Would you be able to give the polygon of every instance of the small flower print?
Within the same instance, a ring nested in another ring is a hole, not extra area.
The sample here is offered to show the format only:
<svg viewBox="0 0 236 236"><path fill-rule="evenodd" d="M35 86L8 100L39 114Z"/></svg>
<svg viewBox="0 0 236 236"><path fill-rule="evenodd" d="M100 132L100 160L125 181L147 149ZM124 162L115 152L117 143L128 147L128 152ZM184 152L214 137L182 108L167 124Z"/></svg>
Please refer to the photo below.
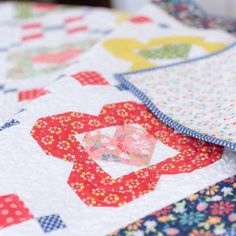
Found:
<svg viewBox="0 0 236 236"><path fill-rule="evenodd" d="M221 219L222 218L218 217L209 216L207 221L210 225L219 224L221 223Z"/></svg>
<svg viewBox="0 0 236 236"><path fill-rule="evenodd" d="M200 230L195 230L195 229L188 235L191 236L213 236L213 235L210 231L206 231L202 229Z"/></svg>
<svg viewBox="0 0 236 236"><path fill-rule="evenodd" d="M138 221L133 224L128 226L128 230L136 230L142 225L142 221L140 220Z"/></svg>
<svg viewBox="0 0 236 236"><path fill-rule="evenodd" d="M236 213L233 213L228 216L229 221L234 222L236 222Z"/></svg>
<svg viewBox="0 0 236 236"><path fill-rule="evenodd" d="M222 196L218 195L213 196L211 197L211 201L218 201L222 200Z"/></svg>
<svg viewBox="0 0 236 236"><path fill-rule="evenodd" d="M224 196L230 195L234 194L232 193L233 189L229 187L225 187L220 191L224 193Z"/></svg>
<svg viewBox="0 0 236 236"><path fill-rule="evenodd" d="M174 236L179 234L179 230L176 228L169 228L166 230L166 234L169 236Z"/></svg>
<svg viewBox="0 0 236 236"><path fill-rule="evenodd" d="M216 227L214 230L214 235L225 235L226 231L227 230L221 227Z"/></svg>
<svg viewBox="0 0 236 236"><path fill-rule="evenodd" d="M171 211L173 207L174 206L168 206L154 213L154 215L158 217L159 216L168 215L169 211L170 213Z"/></svg>
<svg viewBox="0 0 236 236"><path fill-rule="evenodd" d="M217 186L212 186L211 188L210 186L206 192L206 195L216 195L214 194L218 191L219 187Z"/></svg>
<svg viewBox="0 0 236 236"><path fill-rule="evenodd" d="M168 216L161 216L157 218L158 220L159 221L165 223L170 221L172 219Z"/></svg>
<svg viewBox="0 0 236 236"><path fill-rule="evenodd" d="M111 127L116 131L106 134L107 130L96 130L85 134L83 140L83 144L85 151L87 151L93 159L97 160L119 162L125 164L139 166L147 165L150 161L152 154L156 141L152 136L148 134L145 130L135 126L129 125L125 125L123 126Z"/></svg>
<svg viewBox="0 0 236 236"><path fill-rule="evenodd" d="M144 224L147 229L151 229L155 228L157 224L156 221L146 221Z"/></svg>
<svg viewBox="0 0 236 236"><path fill-rule="evenodd" d="M230 202L229 202L219 201L221 202L214 203L210 206L212 215L222 215L232 213L234 209L234 204Z"/></svg>
<svg viewBox="0 0 236 236"><path fill-rule="evenodd" d="M172 210L176 213L182 213L186 211L185 205L186 203L187 202L183 201L179 203L174 204L176 205L174 209Z"/></svg>
<svg viewBox="0 0 236 236"><path fill-rule="evenodd" d="M199 195L198 194L194 194L190 196L186 199L190 199L188 200L193 201L197 199L198 199Z"/></svg>
<svg viewBox="0 0 236 236"><path fill-rule="evenodd" d="M145 235L143 231L139 230L137 231L133 231L131 235L132 236L144 236Z"/></svg>
<svg viewBox="0 0 236 236"><path fill-rule="evenodd" d="M54 142L55 141L53 136L52 135L48 135L48 136L43 137L41 141L42 141L43 144L48 145L52 145Z"/></svg>
<svg viewBox="0 0 236 236"><path fill-rule="evenodd" d="M197 210L200 211L204 211L207 207L209 205L204 202L200 202L197 206Z"/></svg>
<svg viewBox="0 0 236 236"><path fill-rule="evenodd" d="M179 235L198 236L206 236L223 235L231 229L233 228L236 221L236 200L234 195L228 194L224 197L224 191L228 192L233 185L236 179L236 175L233 181L225 180L213 186L218 186L218 188L213 188L213 190L219 189L214 195L209 195L205 192L212 188L208 188L190 196L183 200L159 210L150 215L145 217L137 222L135 229L128 229L136 224L133 224L117 232L116 236L123 236L132 235L130 230L134 230L136 231L140 230L147 234L146 227L151 229L150 233L155 232L155 235L160 236L166 235L171 236ZM216 201L211 201L214 196Z"/></svg>
<svg viewBox="0 0 236 236"><path fill-rule="evenodd" d="M132 142L131 145L134 149L138 150L143 154L147 155L149 154L150 144L144 140L139 140Z"/></svg>
<svg viewBox="0 0 236 236"><path fill-rule="evenodd" d="M189 213L185 213L181 215L183 216L180 216L180 224L185 225L192 226L192 225L200 223L204 218L204 214L203 213L195 212L191 212Z"/></svg>

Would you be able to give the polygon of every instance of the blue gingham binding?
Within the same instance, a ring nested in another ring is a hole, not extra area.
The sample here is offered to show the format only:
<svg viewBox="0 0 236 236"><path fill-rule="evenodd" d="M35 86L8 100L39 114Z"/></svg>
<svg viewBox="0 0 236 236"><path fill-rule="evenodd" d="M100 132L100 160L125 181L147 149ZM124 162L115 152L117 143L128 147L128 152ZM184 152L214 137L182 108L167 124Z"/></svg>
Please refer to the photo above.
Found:
<svg viewBox="0 0 236 236"><path fill-rule="evenodd" d="M203 134L199 132L193 130L175 121L166 115L160 110L156 106L151 100L148 96L147 96L134 85L127 80L125 76L132 75L153 71L176 66L188 63L193 63L197 61L203 60L220 54L231 49L231 48L236 47L236 42L234 42L234 43L227 47L215 53L201 57L196 58L185 61L158 67L153 67L148 69L140 70L124 73L119 74L115 74L115 78L119 81L119 83L123 85L122 87L125 87L143 102L156 117L165 124L169 126L177 131L182 133L204 141L229 148L235 151L236 151L236 143L234 142L229 141L213 137L209 135Z"/></svg>

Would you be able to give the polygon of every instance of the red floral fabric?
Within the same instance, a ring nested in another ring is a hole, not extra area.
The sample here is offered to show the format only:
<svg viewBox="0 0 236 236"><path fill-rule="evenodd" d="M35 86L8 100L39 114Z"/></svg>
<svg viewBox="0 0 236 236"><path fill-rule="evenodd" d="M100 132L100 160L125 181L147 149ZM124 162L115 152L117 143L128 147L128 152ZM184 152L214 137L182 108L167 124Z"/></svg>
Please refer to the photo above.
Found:
<svg viewBox="0 0 236 236"><path fill-rule="evenodd" d="M147 193L154 191L161 175L172 174L188 173L207 166L215 162L220 159L223 149L222 147L198 140L179 133L175 133L174 130L166 126L153 116L144 105L133 102L122 102L120 103L105 105L98 116L89 115L77 112L68 112L63 114L55 115L39 119L36 123L32 130L32 135L47 155L53 156L68 161L73 162L74 165L68 181L68 183L78 196L87 204L92 206L117 207L127 203ZM137 124L141 126L151 135L164 144L180 152L175 156L158 163L115 179L105 172L92 158L85 150L75 136L81 133L87 132L107 127L127 125L128 124Z"/></svg>

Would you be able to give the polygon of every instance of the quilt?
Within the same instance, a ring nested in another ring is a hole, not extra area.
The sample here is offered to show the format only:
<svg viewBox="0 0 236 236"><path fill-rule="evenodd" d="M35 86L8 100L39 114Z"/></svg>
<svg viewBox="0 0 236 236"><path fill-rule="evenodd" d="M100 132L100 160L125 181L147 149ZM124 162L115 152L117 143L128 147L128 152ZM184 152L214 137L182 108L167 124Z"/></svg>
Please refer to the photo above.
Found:
<svg viewBox="0 0 236 236"><path fill-rule="evenodd" d="M99 74L105 74L114 85L113 73L141 69L169 64L180 61L215 52L222 49L234 41L234 37L221 31L193 29L185 26L151 4L149 4L141 11L107 37L103 37L110 32L128 16L126 14L113 12L105 9L92 9L82 8L65 10L62 14L57 12L46 15L42 18L34 18L31 20L23 21L19 26L15 26L19 31L20 46L11 48L7 53L4 53L2 62L3 68L1 71L3 100L1 104L1 108L2 112L0 118L2 124L18 111L19 111L31 100L47 93L45 86L67 74L80 80L86 78L87 72L95 72ZM91 52L81 61L80 57L91 48ZM107 58L107 64L97 60L97 55L101 58ZM80 73L78 64L82 66L82 76ZM91 47L100 41L94 48ZM120 69L114 70L115 66Z"/></svg>
<svg viewBox="0 0 236 236"><path fill-rule="evenodd" d="M230 151L226 151L220 146L201 141L176 132L161 122L141 103L131 94L127 91L120 91L115 86L89 84L82 86L75 80L64 78L52 86L51 93L35 100L27 106L27 111L19 114L15 118L18 122L1 132L0 141L1 145L0 156L0 165L5 167L0 172L1 195L15 195L23 201L27 211L26 219L21 223L4 226L0 232L2 236L13 235L17 232L23 235L42 235L48 230L57 235L106 235L152 212L182 199L206 187L231 176L235 174L236 161L235 154ZM229 223L231 229L233 224Z"/></svg>
<svg viewBox="0 0 236 236"><path fill-rule="evenodd" d="M2 123L23 107L29 101L47 93L45 86L58 78L62 74L62 70L74 62L78 62L79 58L102 38L116 28L129 15L122 12L118 12L103 8L99 8L77 7L78 8L71 8L55 11L50 10L47 14L39 17L31 17L26 20L18 21L12 18L11 24L3 24L1 28L4 32L8 28L9 34L3 34L6 42L0 54L1 73L0 71L2 89L1 90L4 98L1 103L1 115L0 119ZM27 7L32 7L35 5L30 5L25 3ZM9 42L10 38L14 38L14 42ZM13 36L10 32L15 32ZM45 6L47 10L47 3Z"/></svg>
<svg viewBox="0 0 236 236"><path fill-rule="evenodd" d="M182 133L165 124L158 118L135 96L115 80L115 74L127 71L131 71L178 63L201 56L206 56L223 50L234 42L234 37L221 31L192 29L183 25L152 4L148 5L132 16L112 33L102 39L81 57L77 58L52 76L51 82L43 87L47 92L26 104L23 109L0 127L0 236L41 236L45 235L66 236L143 235L201 235L225 235L235 231L235 182L236 164L235 152L218 145L201 140ZM42 77L49 77L42 72ZM4 92L0 95L5 99Z"/></svg>

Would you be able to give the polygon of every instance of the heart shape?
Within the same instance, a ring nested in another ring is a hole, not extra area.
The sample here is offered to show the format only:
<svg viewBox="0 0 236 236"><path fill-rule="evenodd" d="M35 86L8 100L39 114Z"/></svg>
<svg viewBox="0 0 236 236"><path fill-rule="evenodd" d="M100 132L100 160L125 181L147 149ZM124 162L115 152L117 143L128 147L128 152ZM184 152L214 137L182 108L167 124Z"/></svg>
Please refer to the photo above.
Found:
<svg viewBox="0 0 236 236"><path fill-rule="evenodd" d="M83 139L82 144L85 150L94 160L98 160L120 162L126 164L140 166L144 166L149 164L151 159L152 154L154 150L156 139L140 127L129 125L125 125L116 127L113 134L107 134L107 129L98 130L91 132L85 134Z"/></svg>
<svg viewBox="0 0 236 236"><path fill-rule="evenodd" d="M72 171L68 180L68 183L78 196L87 204L92 206L113 207L118 207L154 190L159 179L162 174L171 174L188 173L211 164L220 159L223 151L222 147L201 141L176 132L162 123L142 104L134 102L122 102L120 103L105 105L98 116L74 112L68 112L63 114L55 115L39 119L34 126L31 133L32 137L37 141L46 154L74 163ZM75 136L79 134L107 127L128 125L131 124L138 124L157 140L180 152L175 156L167 159L161 162L128 174L115 179L105 172L90 156Z"/></svg>

